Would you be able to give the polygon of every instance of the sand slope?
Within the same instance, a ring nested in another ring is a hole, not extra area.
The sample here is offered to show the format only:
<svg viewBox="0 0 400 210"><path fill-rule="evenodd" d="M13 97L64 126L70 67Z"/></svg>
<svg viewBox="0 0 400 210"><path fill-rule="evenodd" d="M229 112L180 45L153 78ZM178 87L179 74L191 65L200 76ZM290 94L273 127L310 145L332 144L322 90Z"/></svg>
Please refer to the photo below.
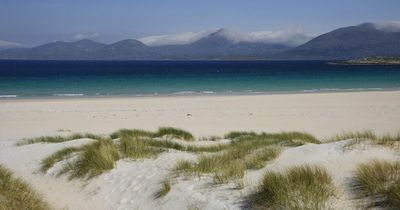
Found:
<svg viewBox="0 0 400 210"><path fill-rule="evenodd" d="M212 178L207 176L201 177L179 177L173 185L171 190L164 198L154 199L154 193L159 189L160 183L170 172L177 160L181 159L194 160L196 155L172 150L162 154L158 158L137 161L123 160L118 161L114 169L87 182L81 182L76 180L68 181L63 177L57 178L54 173L61 168L57 165L46 174L37 173L40 166L40 160L58 149L68 146L86 143L90 140L75 140L70 142L54 144L39 144L16 147L8 142L2 142L0 150L0 161L19 175L30 181L35 188L46 196L50 203L58 209L187 209L191 207L197 207L203 209L241 209L246 206L245 197L254 190L265 171L270 170L280 171L292 166L308 163L326 167L333 177L339 193L337 199L332 201L334 209L357 209L357 203L352 200L351 194L348 188L356 165L374 158L385 159L400 159L399 153L381 146L357 146L348 151L343 149L347 141L316 145L310 144L285 150L277 159L269 163L264 169L248 171L245 177L245 188L241 190L236 190L234 184L212 185Z"/></svg>

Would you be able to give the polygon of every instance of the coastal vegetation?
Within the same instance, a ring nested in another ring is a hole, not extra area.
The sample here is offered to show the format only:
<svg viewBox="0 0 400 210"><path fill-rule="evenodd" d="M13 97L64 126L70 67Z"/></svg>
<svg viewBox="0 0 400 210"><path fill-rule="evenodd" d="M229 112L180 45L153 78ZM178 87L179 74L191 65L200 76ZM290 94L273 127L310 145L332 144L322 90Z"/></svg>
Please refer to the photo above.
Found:
<svg viewBox="0 0 400 210"><path fill-rule="evenodd" d="M328 209L328 202L335 194L335 187L333 183L331 175L323 167L307 165L298 166L292 167L282 172L272 172L270 171L265 174L257 190L249 196L250 206L254 209L291 209L289 210L300 209L312 210L319 209Z"/></svg>
<svg viewBox="0 0 400 210"><path fill-rule="evenodd" d="M181 174L194 174L198 175L205 174L213 174L215 184L231 182L241 183L244 175L248 169L260 169L264 167L267 162L276 158L284 147L298 146L307 143L321 143L318 139L309 134L300 132L262 133L231 132L225 135L225 137L231 137L227 143L220 143L214 139L221 139L221 137L213 137L213 144L201 145L194 144L195 139L192 134L184 130L168 127L162 127L155 132L133 129L125 129L119 130L109 135L79 134L74 134L64 137L53 137L49 136L23 140L19 145L38 143L58 143L81 138L91 138L95 141L79 147L68 147L58 151L47 157L42 160L41 172L45 172L59 162L65 160L64 168L59 174L69 174L71 178L92 178L114 168L115 162L122 158L137 160L137 159L156 158L158 155L171 149L185 152L200 153L197 162L190 163L190 167L183 168L182 166L178 167Z"/></svg>
<svg viewBox="0 0 400 210"><path fill-rule="evenodd" d="M326 140L326 142L332 142L345 140L349 140L347 144L345 146L346 149L349 149L356 145L358 145L361 143L367 143L369 144L385 146L391 148L400 150L400 132L394 133L387 133L382 135L378 135L373 132L374 131L368 130L363 130L365 131L355 132L350 131L348 132L344 132L340 134L334 136Z"/></svg>
<svg viewBox="0 0 400 210"><path fill-rule="evenodd" d="M40 194L38 194L35 190L30 187L28 183L19 178L15 177L13 173L8 169L2 165L0 165L0 209L9 210L7 209L14 210L20 209L41 210L46 210L51 209L49 205Z"/></svg>
<svg viewBox="0 0 400 210"><path fill-rule="evenodd" d="M160 184L160 188L154 194L154 198L161 198L167 195L180 178L184 177L190 179L208 177L212 185L231 184L239 190L247 186L244 179L248 172L263 169L278 157L281 152L289 148L309 144L319 144L347 140L344 149L351 149L354 145L361 144L380 145L392 149L398 149L400 141L400 133L379 135L370 130L355 132L345 132L326 139L320 140L311 134L303 132L281 132L277 133L233 131L226 134L222 137L215 136L196 139L192 134L185 130L168 127L163 127L154 132L135 129L122 129L107 135L81 134L74 134L64 137L42 137L31 139L25 139L19 145L38 143L59 143L81 138L88 138L92 141L80 146L67 147L58 151L43 159L41 163L41 172L45 173L59 162L62 166L57 175L66 175L71 179L81 179L88 180L104 173L114 168L118 160L125 159L136 160L157 158L161 154L172 150L194 154L196 158L188 160L184 159L178 160L173 168ZM313 165L301 165L290 167L283 171L266 171L258 187L249 194L246 200L252 209L324 209L329 208L329 202L336 192L331 176L324 167ZM359 197L370 201L367 206L399 207L400 162L378 161L374 161L359 165L354 175L354 183L353 188Z"/></svg>
<svg viewBox="0 0 400 210"><path fill-rule="evenodd" d="M366 163L361 164L357 167L355 181L353 187L359 198L366 198L365 206L366 208L377 207L382 207L392 209L400 209L400 161L377 160L373 160Z"/></svg>

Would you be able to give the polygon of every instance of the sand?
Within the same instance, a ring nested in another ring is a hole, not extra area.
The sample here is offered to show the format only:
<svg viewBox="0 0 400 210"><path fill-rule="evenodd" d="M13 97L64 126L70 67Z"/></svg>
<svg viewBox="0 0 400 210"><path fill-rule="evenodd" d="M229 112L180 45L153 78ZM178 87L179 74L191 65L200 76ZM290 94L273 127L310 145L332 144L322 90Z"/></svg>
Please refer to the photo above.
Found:
<svg viewBox="0 0 400 210"><path fill-rule="evenodd" d="M57 134L59 129L69 130L76 132L108 133L121 128L138 128L154 130L160 126L173 126L189 130L196 136L220 135L233 130L248 130L272 132L293 130L309 132L319 137L325 137L344 131L370 129L380 132L394 132L399 128L400 114L400 91L382 92L321 93L305 94L260 95L246 96L200 96L166 97L120 98L55 99L11 100L0 100L0 141L7 140L13 140L28 137Z"/></svg>
<svg viewBox="0 0 400 210"><path fill-rule="evenodd" d="M281 171L289 167L306 163L324 166L331 174L339 192L333 203L334 209L358 209L347 190L348 182L354 174L356 164L376 158L394 160L400 160L398 152L379 146L360 146L348 151L344 150L345 141L323 144L309 144L285 150L277 159L271 162L262 170L248 171L245 176L245 188L241 190L234 190L234 183L211 186L212 178L208 177L186 179L182 177L173 185L171 191L162 199L154 199L154 194L177 161L181 159L194 160L197 155L173 150L161 154L158 158L136 161L120 159L114 169L87 182L76 180L69 181L64 177L56 177L57 171L61 169L63 162L57 164L45 174L39 173L40 162L43 158L64 147L89 143L89 138L54 144L35 144L16 147L14 142L24 137L82 132L107 133L120 128L140 128L153 130L160 126L167 125L187 129L197 136L220 135L232 130L277 131L287 130L307 131L320 137L327 137L342 131L353 130L372 129L378 132L394 132L399 130L400 112L400 91L387 92L331 93L243 96L165 97L143 98L71 99L0 100L0 163L10 168L17 175L30 182L35 189L44 195L55 209L224 209L242 209L245 196L254 190L263 174L267 170ZM198 142L194 144L215 144L215 142ZM71 130L66 132L58 129Z"/></svg>

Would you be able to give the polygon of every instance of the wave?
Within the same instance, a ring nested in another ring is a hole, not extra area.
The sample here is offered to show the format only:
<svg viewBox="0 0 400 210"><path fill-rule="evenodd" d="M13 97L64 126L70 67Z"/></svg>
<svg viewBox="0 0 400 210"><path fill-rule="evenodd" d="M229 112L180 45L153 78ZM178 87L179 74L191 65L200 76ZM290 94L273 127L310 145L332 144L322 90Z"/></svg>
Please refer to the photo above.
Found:
<svg viewBox="0 0 400 210"><path fill-rule="evenodd" d="M72 93L70 94L54 94L54 96L61 97L75 97L84 96L84 94L82 93L78 93L74 94L76 93Z"/></svg>
<svg viewBox="0 0 400 210"><path fill-rule="evenodd" d="M174 95L189 95L197 93L194 91L180 91L172 93Z"/></svg>
<svg viewBox="0 0 400 210"><path fill-rule="evenodd" d="M212 91L204 91L201 93L208 94L212 94L216 92Z"/></svg>
<svg viewBox="0 0 400 210"><path fill-rule="evenodd" d="M0 98L16 98L19 96L17 95L0 95Z"/></svg>

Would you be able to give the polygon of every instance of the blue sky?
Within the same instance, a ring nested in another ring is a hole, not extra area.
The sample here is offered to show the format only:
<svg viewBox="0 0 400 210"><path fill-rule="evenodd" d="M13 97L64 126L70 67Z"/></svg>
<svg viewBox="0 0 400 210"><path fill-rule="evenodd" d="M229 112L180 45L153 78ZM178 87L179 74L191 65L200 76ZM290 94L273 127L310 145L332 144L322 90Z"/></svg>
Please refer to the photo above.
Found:
<svg viewBox="0 0 400 210"><path fill-rule="evenodd" d="M60 40L69 41L81 37L87 37L106 43L128 38L139 38L145 36L204 30L211 28L227 28L235 31L244 32L285 30L297 27L302 27L305 33L313 35L324 33L339 27L359 24L365 22L400 21L400 0L394 0L265 0L157 0L34 0L0 0L0 40L16 42L28 45L33 45L51 41Z"/></svg>

